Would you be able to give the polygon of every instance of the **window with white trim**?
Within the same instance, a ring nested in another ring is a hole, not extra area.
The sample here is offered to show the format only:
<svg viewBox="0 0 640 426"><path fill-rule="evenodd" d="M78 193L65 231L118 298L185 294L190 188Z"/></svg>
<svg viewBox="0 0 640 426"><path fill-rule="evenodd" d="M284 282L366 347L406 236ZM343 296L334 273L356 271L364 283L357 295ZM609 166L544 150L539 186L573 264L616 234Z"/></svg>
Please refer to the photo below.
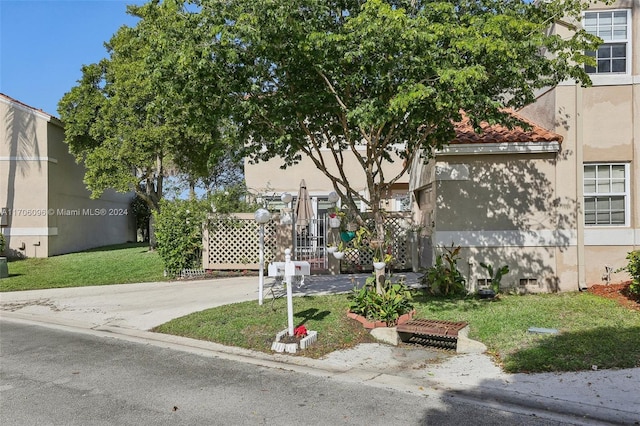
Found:
<svg viewBox="0 0 640 426"><path fill-rule="evenodd" d="M615 10L611 11L584 12L583 27L587 33L600 37L603 41L597 51L585 51L586 55L596 58L596 66L585 66L585 71L590 74L624 74L630 72L631 56L630 43L631 45L631 15L630 10Z"/></svg>
<svg viewBox="0 0 640 426"><path fill-rule="evenodd" d="M629 213L629 171L628 164L585 164L583 177L584 185L584 217L585 225L607 226L612 225L627 225Z"/></svg>

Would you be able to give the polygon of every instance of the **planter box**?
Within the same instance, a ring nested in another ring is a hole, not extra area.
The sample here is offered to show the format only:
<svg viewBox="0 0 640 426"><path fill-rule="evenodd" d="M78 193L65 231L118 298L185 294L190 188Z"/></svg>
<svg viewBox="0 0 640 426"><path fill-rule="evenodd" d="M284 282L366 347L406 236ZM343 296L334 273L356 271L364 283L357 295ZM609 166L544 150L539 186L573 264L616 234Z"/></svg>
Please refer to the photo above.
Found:
<svg viewBox="0 0 640 426"><path fill-rule="evenodd" d="M349 311L347 313L347 317L354 319L362 324L364 328L369 330L380 327L387 327L386 322L382 321L371 321L364 317ZM415 310L413 310L408 313L400 316L397 321L396 325L405 323L411 320L415 314Z"/></svg>
<svg viewBox="0 0 640 426"><path fill-rule="evenodd" d="M271 350L278 352L296 353L298 349L304 350L312 344L317 341L317 331L313 331L309 330L306 337L302 338L298 343L284 343L279 341L289 333L286 329L276 334L276 340L272 344Z"/></svg>

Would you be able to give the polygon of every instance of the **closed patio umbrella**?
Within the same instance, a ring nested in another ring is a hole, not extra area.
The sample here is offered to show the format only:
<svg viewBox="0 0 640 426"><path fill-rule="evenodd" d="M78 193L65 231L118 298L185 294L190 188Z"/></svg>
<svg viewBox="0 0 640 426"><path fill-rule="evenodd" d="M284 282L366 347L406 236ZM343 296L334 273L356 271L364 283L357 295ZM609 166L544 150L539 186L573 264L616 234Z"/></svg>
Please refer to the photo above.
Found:
<svg viewBox="0 0 640 426"><path fill-rule="evenodd" d="M297 233L307 232L307 227L314 216L310 197L304 179L301 180L295 208L296 222Z"/></svg>

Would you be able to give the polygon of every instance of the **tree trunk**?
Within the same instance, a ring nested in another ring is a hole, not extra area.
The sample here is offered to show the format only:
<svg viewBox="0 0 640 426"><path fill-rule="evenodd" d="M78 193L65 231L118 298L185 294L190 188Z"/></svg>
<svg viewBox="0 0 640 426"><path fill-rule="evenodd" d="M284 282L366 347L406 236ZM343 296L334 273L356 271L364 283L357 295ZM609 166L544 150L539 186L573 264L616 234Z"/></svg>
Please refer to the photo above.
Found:
<svg viewBox="0 0 640 426"><path fill-rule="evenodd" d="M381 254L384 256L384 253L386 238L384 226L384 218L379 208L373 209L373 213L376 229L376 238L382 243ZM385 282L385 276L386 268L381 269L374 269L376 276L376 292L381 295ZM380 260L383 261L385 257Z"/></svg>
<svg viewBox="0 0 640 426"><path fill-rule="evenodd" d="M149 219L149 247L151 251L155 250L157 246L157 241L155 233L155 223L156 219L154 214L151 214L150 218Z"/></svg>

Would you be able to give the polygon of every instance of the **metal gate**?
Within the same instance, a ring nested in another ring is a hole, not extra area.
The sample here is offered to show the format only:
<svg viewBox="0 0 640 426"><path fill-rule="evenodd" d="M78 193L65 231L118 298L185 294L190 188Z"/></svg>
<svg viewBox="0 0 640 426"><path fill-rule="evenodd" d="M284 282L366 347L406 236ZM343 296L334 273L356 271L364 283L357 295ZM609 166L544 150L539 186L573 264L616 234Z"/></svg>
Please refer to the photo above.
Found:
<svg viewBox="0 0 640 426"><path fill-rule="evenodd" d="M312 270L319 271L328 270L328 263L326 250L327 234L327 225L326 214L321 217L315 217L311 219L309 225L305 228L299 231L295 225L295 220L293 227L294 255L295 260L305 261L309 262Z"/></svg>

